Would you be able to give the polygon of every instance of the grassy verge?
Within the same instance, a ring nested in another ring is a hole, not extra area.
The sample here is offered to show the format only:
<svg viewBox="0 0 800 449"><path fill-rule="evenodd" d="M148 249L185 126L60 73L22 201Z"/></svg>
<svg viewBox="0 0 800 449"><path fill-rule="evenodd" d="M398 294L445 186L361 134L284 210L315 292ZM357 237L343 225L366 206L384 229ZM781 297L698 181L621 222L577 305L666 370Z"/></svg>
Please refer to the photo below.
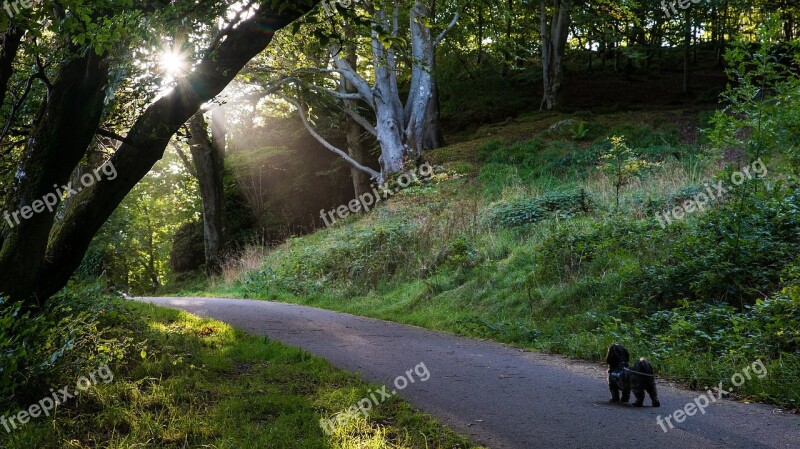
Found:
<svg viewBox="0 0 800 449"><path fill-rule="evenodd" d="M117 357L108 364L115 377L109 384L99 382L62 407L51 417L39 417L9 434L0 427L0 448L127 448L144 447L177 448L195 447L240 448L465 448L474 446L395 397L373 409L368 419L360 416L340 426L329 436L322 431L318 421L346 410L367 394L369 388L357 379L302 351L246 334L217 321L199 318L186 313L135 303L118 304L115 299L114 334L132 336L124 345L125 358ZM11 410L1 412L9 415L30 403L20 399L14 404L7 404Z"/></svg>

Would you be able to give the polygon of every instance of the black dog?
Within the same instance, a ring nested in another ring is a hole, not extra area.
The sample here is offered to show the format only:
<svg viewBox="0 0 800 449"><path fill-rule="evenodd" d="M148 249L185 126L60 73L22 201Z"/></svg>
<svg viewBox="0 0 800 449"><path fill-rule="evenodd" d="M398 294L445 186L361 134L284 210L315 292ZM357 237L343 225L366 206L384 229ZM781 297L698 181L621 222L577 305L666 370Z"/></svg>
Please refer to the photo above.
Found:
<svg viewBox="0 0 800 449"><path fill-rule="evenodd" d="M629 367L630 356L629 351L620 344L616 343L609 347L606 357L606 362L609 367L608 372L609 388L612 395L611 402L618 402L627 403L630 398L630 394L632 390L636 398L634 406L641 407L644 401L645 391L649 395L653 407L660 407L656 387L654 371L650 363L643 358L634 363L633 367Z"/></svg>

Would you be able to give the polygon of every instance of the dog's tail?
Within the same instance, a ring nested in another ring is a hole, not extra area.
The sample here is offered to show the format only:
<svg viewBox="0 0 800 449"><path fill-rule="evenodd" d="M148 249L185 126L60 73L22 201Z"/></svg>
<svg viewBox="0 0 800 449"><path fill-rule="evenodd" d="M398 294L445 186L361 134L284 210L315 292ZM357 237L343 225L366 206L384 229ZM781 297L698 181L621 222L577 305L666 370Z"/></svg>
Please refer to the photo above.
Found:
<svg viewBox="0 0 800 449"><path fill-rule="evenodd" d="M652 366L643 356L635 363L633 369L647 374L655 374Z"/></svg>

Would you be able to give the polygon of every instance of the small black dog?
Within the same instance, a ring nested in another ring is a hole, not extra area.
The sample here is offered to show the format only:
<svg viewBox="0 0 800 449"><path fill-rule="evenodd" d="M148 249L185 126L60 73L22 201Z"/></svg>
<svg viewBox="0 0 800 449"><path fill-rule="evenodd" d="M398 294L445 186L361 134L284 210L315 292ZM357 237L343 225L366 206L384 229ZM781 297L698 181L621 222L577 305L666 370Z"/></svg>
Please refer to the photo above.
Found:
<svg viewBox="0 0 800 449"><path fill-rule="evenodd" d="M616 343L609 347L606 357L606 362L609 366L608 373L609 386L612 396L610 402L618 402L627 403L630 398L630 394L632 390L636 398L634 406L641 407L644 401L645 391L649 395L653 407L660 407L656 387L654 371L650 363L643 358L634 363L633 367L629 367L630 353L620 344ZM623 395L620 397L620 390Z"/></svg>

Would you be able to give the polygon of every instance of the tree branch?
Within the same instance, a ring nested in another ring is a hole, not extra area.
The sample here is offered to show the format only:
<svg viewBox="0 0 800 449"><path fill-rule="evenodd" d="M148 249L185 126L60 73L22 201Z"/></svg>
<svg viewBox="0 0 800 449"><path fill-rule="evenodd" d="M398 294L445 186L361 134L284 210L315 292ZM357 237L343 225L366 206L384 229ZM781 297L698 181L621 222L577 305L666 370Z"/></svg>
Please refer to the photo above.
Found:
<svg viewBox="0 0 800 449"><path fill-rule="evenodd" d="M456 25L459 19L459 13L456 13L454 17L450 23L447 28L445 28L433 42L433 46L436 47Z"/></svg>
<svg viewBox="0 0 800 449"><path fill-rule="evenodd" d="M188 172L196 179L199 179L199 177L196 170L190 161L178 142L172 142L172 145Z"/></svg>
<svg viewBox="0 0 800 449"><path fill-rule="evenodd" d="M96 132L96 134L102 136L124 143L131 145L134 145L133 141L112 131L100 128Z"/></svg>
<svg viewBox="0 0 800 449"><path fill-rule="evenodd" d="M380 180L381 174L368 167L362 165L349 156L347 153L331 144L315 131L308 120L306 111L299 102L292 99L284 95L278 95L283 99L297 108L304 126L305 126L310 134L319 142L329 150L337 154L354 167L363 172L370 175L371 179L376 179Z"/></svg>
<svg viewBox="0 0 800 449"><path fill-rule="evenodd" d="M372 135L377 138L377 130L366 118L361 115L351 107L345 106L344 111L351 117L361 126Z"/></svg>

